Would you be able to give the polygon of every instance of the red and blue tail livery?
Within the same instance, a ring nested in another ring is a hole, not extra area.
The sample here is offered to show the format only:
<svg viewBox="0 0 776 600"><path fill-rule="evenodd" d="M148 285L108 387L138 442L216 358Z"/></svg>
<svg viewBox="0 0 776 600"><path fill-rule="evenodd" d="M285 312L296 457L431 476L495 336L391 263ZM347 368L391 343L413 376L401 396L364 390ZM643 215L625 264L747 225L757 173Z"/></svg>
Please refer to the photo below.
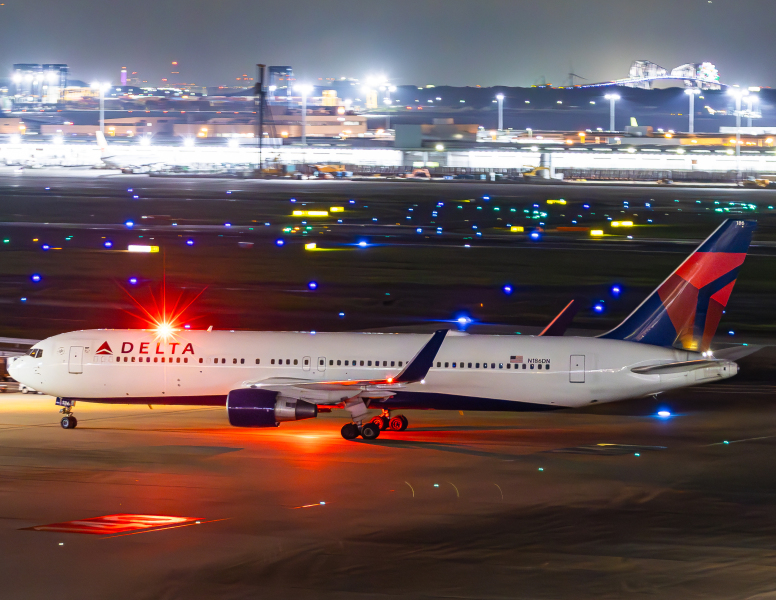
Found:
<svg viewBox="0 0 776 600"><path fill-rule="evenodd" d="M600 337L695 351L704 351L708 350L736 281L740 269L745 259L757 221L737 220L726 220L634 311L619 326Z"/></svg>

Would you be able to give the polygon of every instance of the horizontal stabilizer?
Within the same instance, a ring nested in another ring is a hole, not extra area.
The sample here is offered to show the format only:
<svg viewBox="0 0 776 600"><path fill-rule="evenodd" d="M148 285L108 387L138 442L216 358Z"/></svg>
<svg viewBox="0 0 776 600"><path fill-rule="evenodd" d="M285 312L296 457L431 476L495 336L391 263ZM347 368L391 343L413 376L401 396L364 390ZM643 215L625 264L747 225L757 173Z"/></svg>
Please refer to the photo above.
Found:
<svg viewBox="0 0 776 600"><path fill-rule="evenodd" d="M669 374L692 371L703 368L714 366L718 366L725 361L713 360L696 360L694 361L682 361L648 366L636 367L631 368L631 371L638 374L653 375Z"/></svg>
<svg viewBox="0 0 776 600"><path fill-rule="evenodd" d="M565 307L539 335L547 337L552 336L563 336L570 325L578 310L578 304L575 300L571 300Z"/></svg>
<svg viewBox="0 0 776 600"><path fill-rule="evenodd" d="M713 352L714 357L719 359L732 360L734 361L755 353L765 347L764 345L746 345L744 346L736 346L718 350Z"/></svg>

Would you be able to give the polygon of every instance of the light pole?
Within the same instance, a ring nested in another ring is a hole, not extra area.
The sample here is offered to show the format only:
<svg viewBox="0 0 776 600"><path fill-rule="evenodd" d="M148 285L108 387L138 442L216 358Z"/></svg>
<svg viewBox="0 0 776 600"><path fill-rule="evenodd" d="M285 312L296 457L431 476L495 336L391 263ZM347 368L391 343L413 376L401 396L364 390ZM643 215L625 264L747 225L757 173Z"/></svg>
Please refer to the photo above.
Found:
<svg viewBox="0 0 776 600"><path fill-rule="evenodd" d="M499 93L496 97L498 104L498 130L501 131L503 130L503 108L504 94Z"/></svg>
<svg viewBox="0 0 776 600"><path fill-rule="evenodd" d="M306 139L306 132L307 110L307 96L314 88L310 85L301 84L296 86L295 85L295 89L301 93L302 97L302 144L305 145L307 144Z"/></svg>
<svg viewBox="0 0 776 600"><path fill-rule="evenodd" d="M617 94L606 94L605 98L609 100L610 104L610 125L609 130L614 133L615 129L615 104L621 97Z"/></svg>
<svg viewBox="0 0 776 600"><path fill-rule="evenodd" d="M701 92L696 88L691 89L686 89L685 92L689 97L689 133L692 134L694 133L694 126L695 110L694 106L695 102L695 96Z"/></svg>
<svg viewBox="0 0 776 600"><path fill-rule="evenodd" d="M731 88L728 93L734 97L736 102L736 109L735 113L736 117L736 162L737 180L741 180L740 156L741 134L740 130L741 128L741 104L742 98L748 96L749 92L746 90Z"/></svg>
<svg viewBox="0 0 776 600"><path fill-rule="evenodd" d="M91 88L94 89L99 90L100 110L100 131L104 136L104 96L105 92L111 87L110 84L97 82L91 83Z"/></svg>
<svg viewBox="0 0 776 600"><path fill-rule="evenodd" d="M750 129L752 126L752 122L753 116L754 106L758 101L758 96L751 94L746 97L747 105L747 125Z"/></svg>

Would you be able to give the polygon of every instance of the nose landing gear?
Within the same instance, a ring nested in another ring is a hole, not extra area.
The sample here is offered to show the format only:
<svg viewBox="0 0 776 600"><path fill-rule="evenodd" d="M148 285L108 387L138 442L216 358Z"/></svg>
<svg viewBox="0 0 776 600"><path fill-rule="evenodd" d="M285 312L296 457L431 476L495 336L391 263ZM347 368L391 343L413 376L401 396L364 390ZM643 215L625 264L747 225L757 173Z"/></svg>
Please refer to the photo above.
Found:
<svg viewBox="0 0 776 600"><path fill-rule="evenodd" d="M77 419L72 414L72 409L75 405L75 400L70 400L59 398L57 398L56 403L57 406L62 406L62 409L59 411L63 416L60 423L63 429L74 429L77 425Z"/></svg>

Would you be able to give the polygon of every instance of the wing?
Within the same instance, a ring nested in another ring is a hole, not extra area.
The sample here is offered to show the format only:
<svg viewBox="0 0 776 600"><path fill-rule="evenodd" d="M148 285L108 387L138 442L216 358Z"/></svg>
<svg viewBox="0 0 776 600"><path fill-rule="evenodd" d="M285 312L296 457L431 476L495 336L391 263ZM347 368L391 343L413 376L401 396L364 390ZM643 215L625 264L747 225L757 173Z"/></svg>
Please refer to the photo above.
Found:
<svg viewBox="0 0 776 600"><path fill-rule="evenodd" d="M448 331L439 329L426 344L404 368L400 373L393 377L378 379L344 380L315 380L299 378L269 378L261 380L244 382L243 387L263 389L275 391L284 396L321 404L336 403L357 396L365 398L389 398L406 385L423 381L431 367Z"/></svg>

